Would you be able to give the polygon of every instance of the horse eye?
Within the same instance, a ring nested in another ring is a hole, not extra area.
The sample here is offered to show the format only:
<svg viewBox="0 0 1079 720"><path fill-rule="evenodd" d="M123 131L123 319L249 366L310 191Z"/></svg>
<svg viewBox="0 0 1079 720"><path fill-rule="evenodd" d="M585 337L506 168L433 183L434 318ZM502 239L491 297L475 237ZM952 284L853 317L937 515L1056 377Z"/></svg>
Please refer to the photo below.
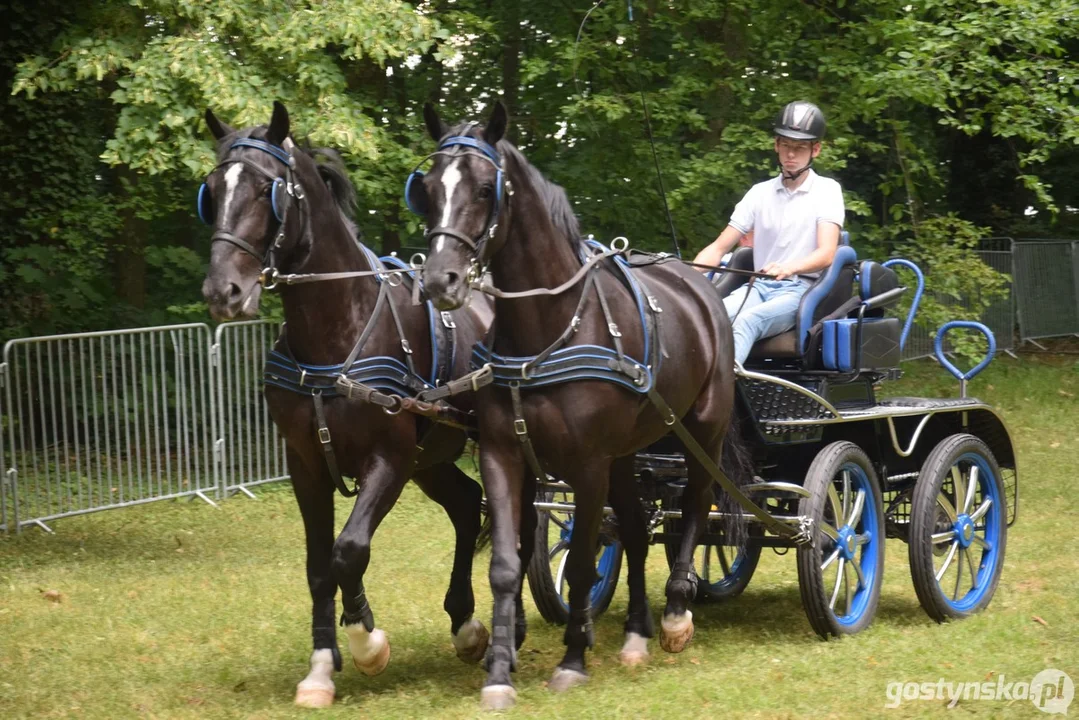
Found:
<svg viewBox="0 0 1079 720"><path fill-rule="evenodd" d="M484 184L480 187L478 195L480 199L486 200L491 197L492 191L492 186Z"/></svg>

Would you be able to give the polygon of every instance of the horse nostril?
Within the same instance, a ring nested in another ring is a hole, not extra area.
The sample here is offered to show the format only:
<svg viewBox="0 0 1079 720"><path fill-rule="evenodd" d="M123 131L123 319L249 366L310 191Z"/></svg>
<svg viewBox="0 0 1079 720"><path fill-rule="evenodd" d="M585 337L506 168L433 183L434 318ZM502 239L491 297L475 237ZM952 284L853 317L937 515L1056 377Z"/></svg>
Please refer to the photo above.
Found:
<svg viewBox="0 0 1079 720"><path fill-rule="evenodd" d="M241 288L235 283L230 283L228 287L228 299L231 301L235 301L239 299L241 295Z"/></svg>
<svg viewBox="0 0 1079 720"><path fill-rule="evenodd" d="M457 285L459 279L459 275L455 272L450 271L446 273L446 282L447 288L451 288Z"/></svg>

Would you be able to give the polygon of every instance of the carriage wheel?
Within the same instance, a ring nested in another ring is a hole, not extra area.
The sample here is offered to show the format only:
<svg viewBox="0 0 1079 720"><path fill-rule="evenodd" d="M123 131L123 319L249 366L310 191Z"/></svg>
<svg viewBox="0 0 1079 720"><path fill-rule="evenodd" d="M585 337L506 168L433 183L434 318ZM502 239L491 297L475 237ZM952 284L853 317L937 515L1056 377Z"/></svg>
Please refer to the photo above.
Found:
<svg viewBox="0 0 1079 720"><path fill-rule="evenodd" d="M913 493L908 551L913 581L920 603L930 617L939 622L952 618L962 618L978 612L989 604L1000 578L1006 546L1006 503L998 464L986 444L971 434L957 434L946 438L935 447L924 463Z"/></svg>
<svg viewBox="0 0 1079 720"><path fill-rule="evenodd" d="M535 603L543 618L551 623L564 624L568 621L569 608L568 599L569 587L565 577L565 568L568 555L569 542L573 529L573 512L539 511L533 556L527 568L529 586ZM597 617L607 609L613 597L622 563L622 546L616 538L612 521L605 519L601 528L596 558L598 578L591 591L592 617ZM564 492L540 491L536 498L549 502L572 503L572 495Z"/></svg>
<svg viewBox="0 0 1079 720"><path fill-rule="evenodd" d="M884 557L885 528L880 487L869 458L856 444L845 441L831 443L819 452L809 468L805 483L810 496L799 501L799 514L812 519L814 543L798 548L797 561L800 589L804 607L811 626L823 639L857 633L871 622L879 603Z"/></svg>
<svg viewBox="0 0 1079 720"><path fill-rule="evenodd" d="M694 602L702 604L722 601L736 597L744 591L751 579L758 564L761 552L761 546L748 542L742 546L705 544L698 545L694 552L693 564L699 580ZM679 538L665 543L664 548L669 569L673 570L681 543ZM664 520L664 532L674 535L681 535L682 519ZM680 508L680 497L664 501L664 505L673 509ZM713 531L713 524L709 523L708 533ZM750 533L756 529L751 526Z"/></svg>

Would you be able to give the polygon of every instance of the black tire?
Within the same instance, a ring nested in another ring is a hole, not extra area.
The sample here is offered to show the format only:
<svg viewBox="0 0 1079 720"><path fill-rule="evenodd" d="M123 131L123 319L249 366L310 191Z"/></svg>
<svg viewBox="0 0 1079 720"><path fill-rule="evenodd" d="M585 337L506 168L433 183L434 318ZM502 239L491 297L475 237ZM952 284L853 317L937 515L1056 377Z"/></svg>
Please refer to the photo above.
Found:
<svg viewBox="0 0 1079 720"><path fill-rule="evenodd" d="M713 603L731 599L741 594L748 585L759 562L762 547L748 542L742 546L718 546L706 543L698 545L694 553L694 567L699 579L694 602L701 604ZM669 569L673 570L681 542L680 538L663 544ZM664 520L664 532L679 535L682 531L682 519ZM680 509L680 498L676 496L662 502L665 508ZM756 530L755 526L750 528L751 535Z"/></svg>
<svg viewBox="0 0 1079 720"><path fill-rule="evenodd" d="M542 617L549 622L564 625L568 619L567 587L558 569L567 552L563 543L572 533L572 512L553 513L541 510L537 512L538 520L536 530L534 552L527 569L529 587L535 603ZM622 562L622 548L605 519L597 552L597 580L592 590L592 615L595 619L607 609L614 595ZM572 503L572 494L539 491L537 499L549 502Z"/></svg>
<svg viewBox="0 0 1079 720"><path fill-rule="evenodd" d="M799 514L812 519L814 543L798 548L797 558L800 592L809 623L817 634L824 639L857 633L870 625L879 604L884 558L885 527L880 486L869 458L856 444L845 441L830 443L818 453L807 472L805 488L811 494L799 502ZM841 605L838 597L841 585L847 591ZM844 482L850 482L850 491L844 492ZM859 511L858 493L864 493ZM836 522L837 515L845 518L843 523ZM834 568L836 580L829 579Z"/></svg>
<svg viewBox="0 0 1079 720"><path fill-rule="evenodd" d="M946 438L935 447L924 463L913 492L908 551L913 581L920 603L930 617L938 622L966 617L982 610L990 603L1000 579L1007 542L1007 501L998 465L991 451L983 441L970 434L956 434ZM961 597L965 574L970 580L970 586ZM967 498L971 483L975 486L972 496Z"/></svg>

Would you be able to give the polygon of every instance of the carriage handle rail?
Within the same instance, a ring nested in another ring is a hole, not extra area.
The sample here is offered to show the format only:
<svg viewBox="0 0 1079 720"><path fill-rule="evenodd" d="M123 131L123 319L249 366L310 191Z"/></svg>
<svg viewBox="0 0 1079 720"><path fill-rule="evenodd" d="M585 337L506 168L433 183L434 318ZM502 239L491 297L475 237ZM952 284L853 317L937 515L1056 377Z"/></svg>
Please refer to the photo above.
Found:
<svg viewBox="0 0 1079 720"><path fill-rule="evenodd" d="M967 382L972 379L984 369L992 360L996 351L996 343L994 334L987 326L979 322L973 321L956 320L945 323L937 331L934 343L934 354L939 363L960 381L960 397L967 398ZM945 357L943 344L944 338L949 331L957 328L973 329L982 333L988 341L988 350L984 358L976 365L965 373L961 371Z"/></svg>

